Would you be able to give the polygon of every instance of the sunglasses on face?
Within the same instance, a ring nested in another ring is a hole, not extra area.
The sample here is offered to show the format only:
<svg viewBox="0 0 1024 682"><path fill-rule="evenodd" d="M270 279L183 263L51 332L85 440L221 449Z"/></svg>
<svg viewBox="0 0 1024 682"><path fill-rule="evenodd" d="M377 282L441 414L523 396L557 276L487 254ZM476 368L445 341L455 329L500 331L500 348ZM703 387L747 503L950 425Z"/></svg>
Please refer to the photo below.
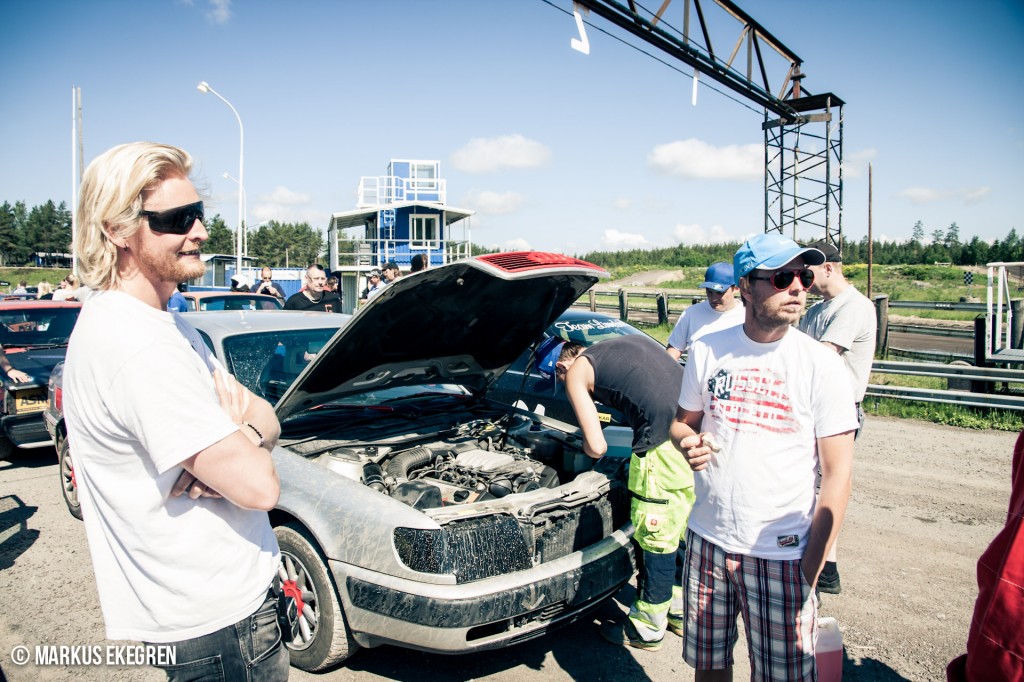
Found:
<svg viewBox="0 0 1024 682"><path fill-rule="evenodd" d="M142 210L139 215L148 219L149 228L153 231L158 233L182 235L187 234L192 228L196 220L203 221L204 217L204 210L203 201L193 203L159 212Z"/></svg>
<svg viewBox="0 0 1024 682"><path fill-rule="evenodd" d="M769 277L757 277L749 274L748 279L770 281L776 289L782 291L788 289L794 281L794 278L799 278L800 284L804 289L808 289L812 284L815 278L814 272L809 269L806 268L802 269L777 270Z"/></svg>

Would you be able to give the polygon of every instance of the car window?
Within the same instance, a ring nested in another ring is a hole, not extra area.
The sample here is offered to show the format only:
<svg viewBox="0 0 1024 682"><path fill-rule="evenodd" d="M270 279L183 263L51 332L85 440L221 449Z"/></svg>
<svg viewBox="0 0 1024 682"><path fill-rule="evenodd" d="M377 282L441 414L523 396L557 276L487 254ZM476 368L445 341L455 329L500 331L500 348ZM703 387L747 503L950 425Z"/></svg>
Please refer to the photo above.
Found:
<svg viewBox="0 0 1024 682"><path fill-rule="evenodd" d="M199 306L201 311L246 310L278 309L280 307L275 300L269 300L257 299L240 296L226 296L222 297L205 297L199 300Z"/></svg>
<svg viewBox="0 0 1024 682"><path fill-rule="evenodd" d="M0 310L0 344L4 347L21 347L47 345L66 345L80 311L77 306L67 308L49 308L6 310Z"/></svg>
<svg viewBox="0 0 1024 682"><path fill-rule="evenodd" d="M646 335L641 331L621 320L609 317L596 317L588 318L584 317L570 320L558 320L548 328L547 333L553 336L558 336L567 341L572 341L587 346L612 338L629 335Z"/></svg>
<svg viewBox="0 0 1024 682"><path fill-rule="evenodd" d="M290 330L232 335L224 339L223 343L225 367L244 385L254 392L272 403L277 401L317 353L337 331L337 326L319 329Z"/></svg>

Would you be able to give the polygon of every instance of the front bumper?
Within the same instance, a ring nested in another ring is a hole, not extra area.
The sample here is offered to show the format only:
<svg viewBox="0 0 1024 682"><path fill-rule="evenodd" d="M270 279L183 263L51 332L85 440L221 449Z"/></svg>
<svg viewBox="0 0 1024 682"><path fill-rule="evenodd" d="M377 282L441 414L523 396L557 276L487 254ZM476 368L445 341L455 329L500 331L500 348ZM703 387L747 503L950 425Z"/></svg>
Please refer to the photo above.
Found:
<svg viewBox="0 0 1024 682"><path fill-rule="evenodd" d="M621 530L586 549L529 569L461 585L429 584L387 576L340 562L330 562L349 625L357 642L366 648L388 643L430 652L454 654L497 648L539 636L554 627L574 621L615 594L633 576L635 559L628 535Z"/></svg>
<svg viewBox="0 0 1024 682"><path fill-rule="evenodd" d="M53 445L53 440L47 430L42 411L23 415L8 415L0 417L0 432L19 448L33 448L44 447Z"/></svg>

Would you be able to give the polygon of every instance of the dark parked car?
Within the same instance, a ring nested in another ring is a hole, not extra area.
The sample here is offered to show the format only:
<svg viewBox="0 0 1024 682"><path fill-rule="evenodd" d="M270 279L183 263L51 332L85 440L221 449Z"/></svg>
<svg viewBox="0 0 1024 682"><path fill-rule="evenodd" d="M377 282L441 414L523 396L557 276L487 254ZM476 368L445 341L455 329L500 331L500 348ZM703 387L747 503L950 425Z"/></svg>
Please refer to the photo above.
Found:
<svg viewBox="0 0 1024 682"><path fill-rule="evenodd" d="M534 411L542 411L548 416L576 426L577 422L563 386L541 376L535 368L534 351L546 338L555 337L589 346L605 340L628 335L641 335L663 349L662 344L638 329L612 315L577 308L568 310L546 329L541 340L522 353L503 375L494 384L488 393L491 398L511 405L521 402ZM598 404L599 414L603 421L615 427L628 428L622 426L620 413L612 408ZM619 443L632 444L631 431L627 437L613 438L611 433L606 433L610 446Z"/></svg>
<svg viewBox="0 0 1024 682"><path fill-rule="evenodd" d="M596 463L582 452L578 436L563 424L487 399L487 387L605 272L592 264L552 253L501 253L464 260L397 280L367 304L321 349L312 349L309 363L275 405L283 433L273 456L281 481L281 498L270 516L282 550L284 590L299 599L300 633L289 645L292 665L310 671L336 665L361 648L389 644L448 654L494 649L539 636L556 626L573 621L613 596L634 574L626 458L606 457ZM269 372L278 350L266 346L247 357L249 383Z"/></svg>
<svg viewBox="0 0 1024 682"><path fill-rule="evenodd" d="M46 447L52 443L41 416L47 404L47 383L53 368L64 359L70 334L77 320L81 304L76 302L55 302L48 300L6 301L0 303L0 344L14 368L22 371L30 376L29 382L15 383L0 372L0 460L5 459L15 447L27 448Z"/></svg>

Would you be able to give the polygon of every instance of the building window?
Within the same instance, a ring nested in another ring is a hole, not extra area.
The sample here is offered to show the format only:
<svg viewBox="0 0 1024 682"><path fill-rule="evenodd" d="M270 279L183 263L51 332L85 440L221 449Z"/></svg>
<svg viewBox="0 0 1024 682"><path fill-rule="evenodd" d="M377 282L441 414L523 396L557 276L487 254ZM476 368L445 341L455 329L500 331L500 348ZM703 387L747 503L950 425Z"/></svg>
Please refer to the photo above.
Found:
<svg viewBox="0 0 1024 682"><path fill-rule="evenodd" d="M438 225L438 216L434 215L412 215L410 218L410 248L415 249L436 249L440 247L440 235Z"/></svg>
<svg viewBox="0 0 1024 682"><path fill-rule="evenodd" d="M436 179L436 165L432 163L412 163L410 166L410 176L412 180L424 181L425 184Z"/></svg>

